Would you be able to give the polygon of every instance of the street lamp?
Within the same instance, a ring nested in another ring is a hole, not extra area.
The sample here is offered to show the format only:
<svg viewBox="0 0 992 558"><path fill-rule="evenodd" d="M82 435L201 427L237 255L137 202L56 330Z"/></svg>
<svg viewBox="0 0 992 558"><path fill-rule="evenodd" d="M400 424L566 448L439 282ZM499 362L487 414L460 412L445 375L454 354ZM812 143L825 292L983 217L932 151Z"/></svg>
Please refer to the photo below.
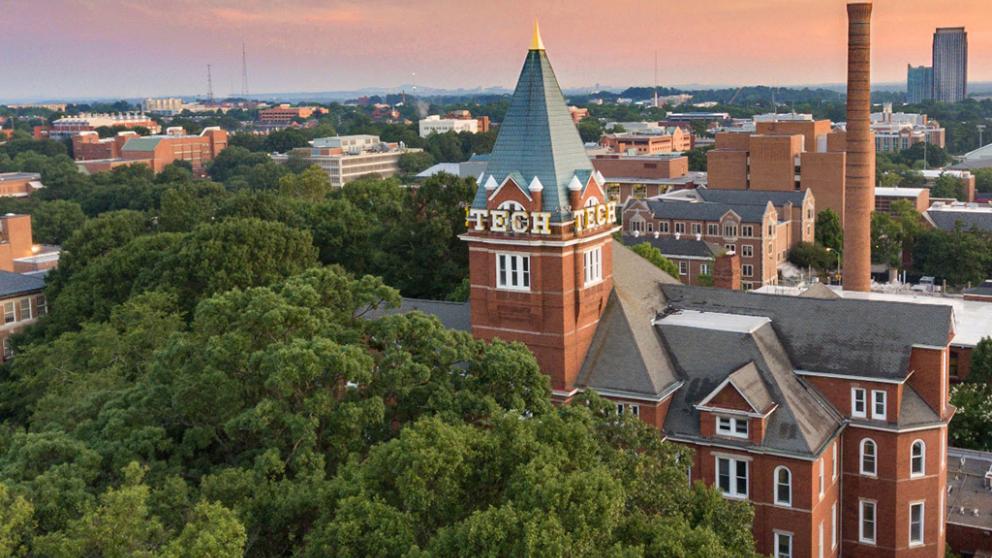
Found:
<svg viewBox="0 0 992 558"><path fill-rule="evenodd" d="M826 247L826 252L836 253L837 259L837 266L836 275L839 279L841 272L841 255L840 251L835 251L830 247Z"/></svg>

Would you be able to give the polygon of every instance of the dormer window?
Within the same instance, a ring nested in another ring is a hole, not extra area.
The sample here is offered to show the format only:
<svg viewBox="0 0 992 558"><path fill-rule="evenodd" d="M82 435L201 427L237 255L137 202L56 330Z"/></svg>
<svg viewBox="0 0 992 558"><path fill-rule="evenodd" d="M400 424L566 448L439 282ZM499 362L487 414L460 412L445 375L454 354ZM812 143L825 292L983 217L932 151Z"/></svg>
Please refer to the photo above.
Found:
<svg viewBox="0 0 992 558"><path fill-rule="evenodd" d="M737 417L717 416L717 433L721 435L742 438L748 438L748 419L744 417Z"/></svg>

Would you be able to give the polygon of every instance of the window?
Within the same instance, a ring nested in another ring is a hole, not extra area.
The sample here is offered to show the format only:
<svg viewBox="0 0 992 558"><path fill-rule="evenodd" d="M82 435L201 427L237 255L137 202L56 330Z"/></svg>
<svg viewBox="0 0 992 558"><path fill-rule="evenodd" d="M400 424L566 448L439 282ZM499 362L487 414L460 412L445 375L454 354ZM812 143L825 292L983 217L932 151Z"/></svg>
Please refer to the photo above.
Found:
<svg viewBox="0 0 992 558"><path fill-rule="evenodd" d="M9 360L13 355L13 350L9 338L4 338L2 342L2 348L3 360Z"/></svg>
<svg viewBox="0 0 992 558"><path fill-rule="evenodd" d="M819 491L819 499L823 499L825 488L825 476L824 472L825 468L825 458L821 458L819 461L819 471L818 475Z"/></svg>
<svg viewBox="0 0 992 558"><path fill-rule="evenodd" d="M31 309L31 298L22 298L19 302L19 316L20 320L28 320L32 318Z"/></svg>
<svg viewBox="0 0 992 558"><path fill-rule="evenodd" d="M860 445L860 470L861 474L866 475L873 476L877 475L877 447L874 441L870 439L863 439Z"/></svg>
<svg viewBox="0 0 992 558"><path fill-rule="evenodd" d="M859 542L870 544L875 544L876 536L876 502L871 500L865 500L860 500L859 519Z"/></svg>
<svg viewBox="0 0 992 558"><path fill-rule="evenodd" d="M14 302L5 302L3 306L4 310L4 319L5 323L11 323L16 321L15 306Z"/></svg>
<svg viewBox="0 0 992 558"><path fill-rule="evenodd" d="M822 520L818 527L818 558L824 558L824 524Z"/></svg>
<svg viewBox="0 0 992 558"><path fill-rule="evenodd" d="M702 230L702 225L699 223L693 223L692 225L691 223L691 228L692 234L697 235L701 234Z"/></svg>
<svg viewBox="0 0 992 558"><path fill-rule="evenodd" d="M715 236L718 235L718 231L719 229L718 224L714 223L711 223L707 224L707 234L711 236Z"/></svg>
<svg viewBox="0 0 992 558"><path fill-rule="evenodd" d="M837 477L837 455L838 451L837 449L838 443L835 441L832 446L832 463L831 467L832 475L832 481L836 481Z"/></svg>
<svg viewBox="0 0 992 558"><path fill-rule="evenodd" d="M924 533L923 529L924 515L924 502L915 502L910 504L909 523L909 542L910 546L922 545L924 542Z"/></svg>
<svg viewBox="0 0 992 558"><path fill-rule="evenodd" d="M717 432L722 435L744 438L748 436L748 418L741 418L717 416Z"/></svg>
<svg viewBox="0 0 992 558"><path fill-rule="evenodd" d="M630 228L631 232L643 232L645 224L644 219L638 216L634 216L636 217L631 218L630 224Z"/></svg>
<svg viewBox="0 0 992 558"><path fill-rule="evenodd" d="M861 388L853 388L851 398L852 399L851 412L852 417L863 418L867 417L866 400L866 390Z"/></svg>
<svg viewBox="0 0 992 558"><path fill-rule="evenodd" d="M744 264L741 266L742 272L742 277L753 277L753 265L749 264Z"/></svg>
<svg viewBox="0 0 992 558"><path fill-rule="evenodd" d="M925 443L921 440L915 440L911 447L911 476L921 476L925 474Z"/></svg>
<svg viewBox="0 0 992 558"><path fill-rule="evenodd" d="M630 416L639 417L639 405L635 404L616 403L616 410L618 415L622 415L626 413L632 415Z"/></svg>
<svg viewBox="0 0 992 558"><path fill-rule="evenodd" d="M689 267L688 262L684 261L679 261L679 274L682 275L687 275L689 271Z"/></svg>
<svg viewBox="0 0 992 558"><path fill-rule="evenodd" d="M741 253L742 257L748 258L753 257L753 246L749 245L741 245Z"/></svg>
<svg viewBox="0 0 992 558"><path fill-rule="evenodd" d="M746 237L753 237L753 225L742 225L741 230L741 236Z"/></svg>
<svg viewBox="0 0 992 558"><path fill-rule="evenodd" d="M515 211L524 211L524 207L519 203L512 200L501 202L497 207L498 210Z"/></svg>
<svg viewBox="0 0 992 558"><path fill-rule="evenodd" d="M733 238L737 237L737 224L733 223L725 223L723 229L724 232L723 237Z"/></svg>
<svg viewBox="0 0 992 558"><path fill-rule="evenodd" d="M725 496L742 499L747 498L748 492L748 471L749 465L747 461L731 458L721 457L717 457L717 467L718 485L721 491Z"/></svg>
<svg viewBox="0 0 992 558"><path fill-rule="evenodd" d="M669 222L665 221L659 223L659 232L664 233L669 233L670 231Z"/></svg>
<svg viewBox="0 0 992 558"><path fill-rule="evenodd" d="M774 501L776 505L791 506L791 471L786 467L780 466L775 469L774 475L775 483L775 488Z"/></svg>
<svg viewBox="0 0 992 558"><path fill-rule="evenodd" d="M654 226L652 222L648 222L647 225L647 231L649 232L653 232L654 228Z"/></svg>
<svg viewBox="0 0 992 558"><path fill-rule="evenodd" d="M699 269L700 275L709 275L709 264L705 263L701 263Z"/></svg>
<svg viewBox="0 0 992 558"><path fill-rule="evenodd" d="M727 253L730 254L736 253L736 247L733 243L729 243L724 245L724 248Z"/></svg>
<svg viewBox="0 0 992 558"><path fill-rule="evenodd" d="M875 420L886 420L886 392L883 390L872 390L872 400L873 404L872 411L872 418Z"/></svg>
<svg viewBox="0 0 992 558"><path fill-rule="evenodd" d="M497 288L515 290L530 290L530 256L517 254L502 253L497 255Z"/></svg>
<svg viewBox="0 0 992 558"><path fill-rule="evenodd" d="M588 250L583 253L584 267L585 285L591 285L602 281L602 253L601 246L593 249Z"/></svg>
<svg viewBox="0 0 992 558"><path fill-rule="evenodd" d="M676 222L674 226L675 233L678 234L684 234L685 232L685 223L683 222Z"/></svg>
<svg viewBox="0 0 992 558"><path fill-rule="evenodd" d="M837 527L837 506L835 502L831 509L831 548L834 549L837 547L838 538Z"/></svg>
<svg viewBox="0 0 992 558"><path fill-rule="evenodd" d="M778 532L774 532L774 558L792 558L792 534L788 533Z"/></svg>
<svg viewBox="0 0 992 558"><path fill-rule="evenodd" d="M35 300L35 315L38 317L43 316L47 314L47 302L45 296L38 296Z"/></svg>

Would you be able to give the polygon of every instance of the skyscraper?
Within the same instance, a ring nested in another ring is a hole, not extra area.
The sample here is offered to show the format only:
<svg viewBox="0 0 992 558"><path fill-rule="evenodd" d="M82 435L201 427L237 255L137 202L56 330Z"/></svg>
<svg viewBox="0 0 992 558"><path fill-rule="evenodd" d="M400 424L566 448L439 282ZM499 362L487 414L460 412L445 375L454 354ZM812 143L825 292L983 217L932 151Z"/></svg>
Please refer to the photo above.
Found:
<svg viewBox="0 0 992 558"><path fill-rule="evenodd" d="M932 61L933 67L933 94L935 100L943 102L959 102L967 96L967 34L964 27L955 28L937 28L933 37Z"/></svg>
<svg viewBox="0 0 992 558"><path fill-rule="evenodd" d="M933 99L933 67L922 66L916 67L908 64L907 75L907 102L914 104L924 102Z"/></svg>

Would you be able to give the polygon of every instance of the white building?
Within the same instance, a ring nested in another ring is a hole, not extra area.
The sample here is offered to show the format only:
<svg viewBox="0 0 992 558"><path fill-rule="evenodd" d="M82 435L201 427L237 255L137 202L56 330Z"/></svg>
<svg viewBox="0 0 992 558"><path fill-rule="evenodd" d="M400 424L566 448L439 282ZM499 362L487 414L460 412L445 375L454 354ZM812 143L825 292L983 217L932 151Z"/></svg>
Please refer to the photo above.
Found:
<svg viewBox="0 0 992 558"><path fill-rule="evenodd" d="M425 138L434 133L439 134L450 132L460 133L461 132L478 133L478 121L475 119L466 119L442 118L438 115L430 115L419 121L419 136Z"/></svg>
<svg viewBox="0 0 992 558"><path fill-rule="evenodd" d="M181 113L185 107L182 98L145 98L142 105L144 111L152 114L173 115Z"/></svg>
<svg viewBox="0 0 992 558"><path fill-rule="evenodd" d="M884 103L883 112L871 113L871 127L875 137L877 152L895 152L909 148L918 143L926 143L943 148L945 144L945 130L935 121L929 121L927 114L892 112L892 103Z"/></svg>
<svg viewBox="0 0 992 558"><path fill-rule="evenodd" d="M407 149L404 144L382 142L378 136L370 135L354 135L319 138L312 141L310 148L297 149L285 154L275 154L271 157L277 162L284 163L292 156L299 156L311 164L318 166L328 174L332 187L339 188L352 181L367 176L375 176L386 178L399 174L399 159L405 153L422 151L418 149Z"/></svg>

